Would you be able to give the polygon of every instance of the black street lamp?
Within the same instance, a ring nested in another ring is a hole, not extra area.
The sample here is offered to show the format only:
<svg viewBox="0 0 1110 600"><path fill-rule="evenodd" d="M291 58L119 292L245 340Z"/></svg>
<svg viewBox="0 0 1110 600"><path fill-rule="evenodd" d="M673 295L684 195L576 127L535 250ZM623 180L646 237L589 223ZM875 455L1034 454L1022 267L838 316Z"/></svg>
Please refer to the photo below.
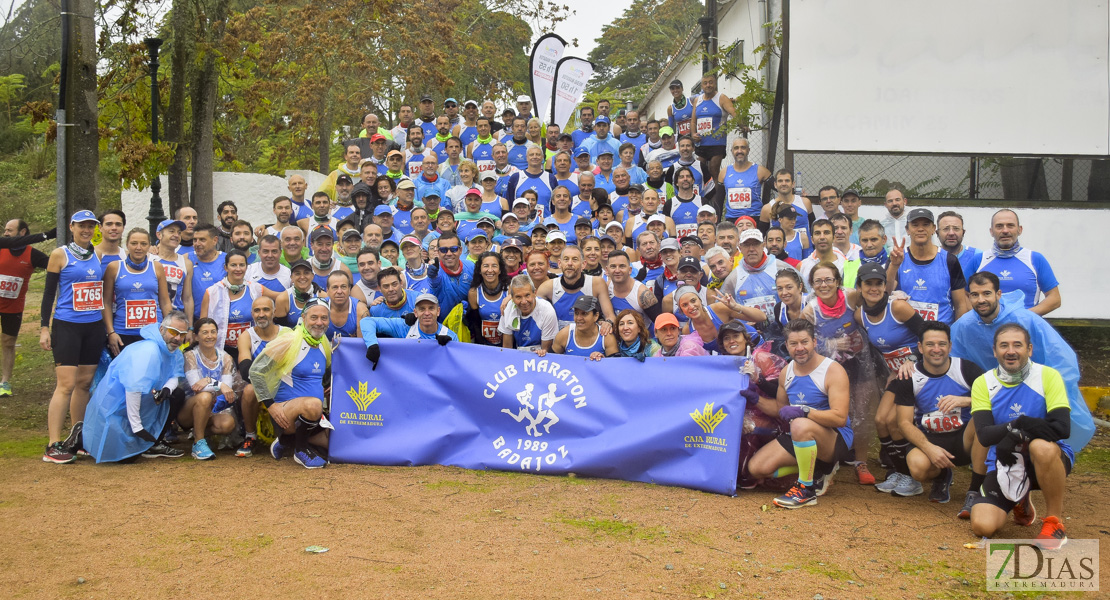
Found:
<svg viewBox="0 0 1110 600"><path fill-rule="evenodd" d="M159 66L158 53L163 41L158 38L146 38L144 42L149 52L149 64L151 84L151 131L150 135L152 143L157 144L159 140L159 94L157 76ZM150 227L149 231L153 241L157 227L167 217L164 213L160 196L160 175L155 175L152 180L150 186L152 194L149 213L147 218Z"/></svg>

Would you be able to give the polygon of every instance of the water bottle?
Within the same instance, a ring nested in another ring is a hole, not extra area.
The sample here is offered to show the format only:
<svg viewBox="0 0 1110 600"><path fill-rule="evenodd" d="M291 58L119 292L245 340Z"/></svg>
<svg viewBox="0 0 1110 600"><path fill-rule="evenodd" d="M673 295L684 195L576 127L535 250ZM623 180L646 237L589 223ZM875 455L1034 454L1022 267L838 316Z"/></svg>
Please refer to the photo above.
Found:
<svg viewBox="0 0 1110 600"><path fill-rule="evenodd" d="M795 176L795 181L794 194L801 197L803 190L801 179L802 174L801 171L798 171Z"/></svg>

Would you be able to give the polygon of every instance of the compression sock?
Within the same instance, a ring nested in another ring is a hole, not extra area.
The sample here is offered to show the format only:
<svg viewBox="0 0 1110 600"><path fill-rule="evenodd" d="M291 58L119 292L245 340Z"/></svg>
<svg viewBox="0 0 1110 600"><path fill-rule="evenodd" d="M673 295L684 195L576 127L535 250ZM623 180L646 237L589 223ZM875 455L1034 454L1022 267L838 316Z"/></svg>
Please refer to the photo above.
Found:
<svg viewBox="0 0 1110 600"><path fill-rule="evenodd" d="M808 487L813 485L814 472L817 455L817 448L815 440L797 442L796 440L793 444L798 465L798 482Z"/></svg>
<svg viewBox="0 0 1110 600"><path fill-rule="evenodd" d="M895 470L899 473L906 475L910 475L907 463L907 454L913 445L907 440L900 440L892 442L892 448L891 457L893 461Z"/></svg>
<svg viewBox="0 0 1110 600"><path fill-rule="evenodd" d="M971 476L971 480L968 491L973 492L979 493L983 484L985 480L986 475L972 472Z"/></svg>
<svg viewBox="0 0 1110 600"><path fill-rule="evenodd" d="M309 436L309 431L313 424L313 422L305 419L303 416L299 416L295 422L294 443L294 448L299 451L307 448L307 440Z"/></svg>
<svg viewBox="0 0 1110 600"><path fill-rule="evenodd" d="M814 478L820 478L825 476L832 472L835 462L833 463L826 462L820 459L815 460Z"/></svg>
<svg viewBox="0 0 1110 600"><path fill-rule="evenodd" d="M893 442L890 436L879 436L880 446L879 458L880 464L883 468L892 468L892 461L890 457L891 446Z"/></svg>
<svg viewBox="0 0 1110 600"><path fill-rule="evenodd" d="M796 474L798 473L798 467L795 465L791 465L787 466L781 467L773 472L771 476L773 478L778 478Z"/></svg>

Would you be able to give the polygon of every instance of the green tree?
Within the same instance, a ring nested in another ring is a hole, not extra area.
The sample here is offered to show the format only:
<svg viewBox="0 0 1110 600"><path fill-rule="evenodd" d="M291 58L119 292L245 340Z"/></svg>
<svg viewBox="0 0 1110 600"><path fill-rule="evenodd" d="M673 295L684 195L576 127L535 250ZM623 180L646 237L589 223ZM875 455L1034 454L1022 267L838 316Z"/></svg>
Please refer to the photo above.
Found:
<svg viewBox="0 0 1110 600"><path fill-rule="evenodd" d="M703 5L696 0L635 0L615 22L604 26L595 48L589 53L588 58L595 66L594 85L625 89L652 83L675 53L681 43L695 26L703 11Z"/></svg>

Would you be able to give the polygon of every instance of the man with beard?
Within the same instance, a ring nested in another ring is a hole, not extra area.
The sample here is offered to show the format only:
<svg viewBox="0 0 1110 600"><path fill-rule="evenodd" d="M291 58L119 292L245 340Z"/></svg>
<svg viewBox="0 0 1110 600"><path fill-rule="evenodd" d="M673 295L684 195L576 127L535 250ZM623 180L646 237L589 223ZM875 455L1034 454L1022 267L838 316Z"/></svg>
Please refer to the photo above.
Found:
<svg viewBox="0 0 1110 600"><path fill-rule="evenodd" d="M447 115L440 115L435 122L436 131L434 139L431 143L431 147L437 158L439 164L445 163L448 159L446 144L451 137L451 125Z"/></svg>
<svg viewBox="0 0 1110 600"><path fill-rule="evenodd" d="M249 256L251 255L251 248L254 244L254 240L252 227L249 222L242 220L237 220L231 227L230 243L231 249L241 250ZM256 256L253 260L257 260Z"/></svg>
<svg viewBox="0 0 1110 600"><path fill-rule="evenodd" d="M956 256L960 263L966 278L973 274L980 264L984 251L972 247L962 245L965 234L963 216L953 211L947 211L940 214L937 219L937 236L943 249L950 254Z"/></svg>
<svg viewBox="0 0 1110 600"><path fill-rule="evenodd" d="M801 262L789 256L785 249L785 233L782 228L773 226L768 229L765 240L765 248L768 254L796 269Z"/></svg>
<svg viewBox="0 0 1110 600"><path fill-rule="evenodd" d="M593 123L594 119L594 108L587 106L580 108L580 120L581 128L571 133L574 146L579 148L586 139L593 135L594 131Z"/></svg>
<svg viewBox="0 0 1110 600"><path fill-rule="evenodd" d="M262 294L252 302L252 320L253 326L244 331L237 340L239 361L238 370L245 381L249 381L249 370L254 361L267 345L286 329L275 322L274 317L276 302L271 298ZM240 400L245 438L234 454L238 457L249 457L253 455L257 441L257 426L258 404L253 386L248 383L242 392Z"/></svg>
<svg viewBox="0 0 1110 600"><path fill-rule="evenodd" d="M542 283L536 291L536 296L550 301L556 312L560 330L574 321L573 305L576 299L583 296L594 297L599 301L603 318L598 322L604 336L610 333L616 317L610 300L606 283L602 277L583 274L582 250L576 246L566 246L557 260L562 273L561 277Z"/></svg>
<svg viewBox="0 0 1110 600"><path fill-rule="evenodd" d="M534 147L540 149L541 153L541 169L542 167L542 148L527 138L527 120L519 116L513 119L511 127L511 135L501 139L507 151L507 163L521 170L528 168L529 164L527 154L529 149Z"/></svg>
<svg viewBox="0 0 1110 600"><path fill-rule="evenodd" d="M769 318L773 317L772 310L779 299L776 292L776 278L780 270L793 268L764 252L763 236L758 229L748 229L740 234L740 246L743 257L740 267L732 271L720 287L722 293L733 298L739 304L760 310Z"/></svg>
<svg viewBox="0 0 1110 600"><path fill-rule="evenodd" d="M1045 316L1062 305L1059 284L1049 263L1042 254L1021 246L1019 240L1022 229L1017 214L1009 209L1001 209L992 216L990 233L994 240L992 248L985 251L981 262L975 270L991 272L1000 279L1002 293L1020 290L1024 295L1024 307L1041 316Z"/></svg>
<svg viewBox="0 0 1110 600"><path fill-rule="evenodd" d="M217 249L222 252L226 252L232 249L233 245L231 241L232 228L238 220L237 207L233 201L224 201L219 204L216 211L219 223L217 226Z"/></svg>
<svg viewBox="0 0 1110 600"><path fill-rule="evenodd" d="M478 116L478 106L476 101L472 100L468 100L464 102L463 109L462 120L453 126L452 135L460 139L464 148L468 146L477 139L478 135L476 120Z"/></svg>
<svg viewBox="0 0 1110 600"><path fill-rule="evenodd" d="M925 320L935 320L949 324L969 310L964 275L957 259L935 245L932 240L936 230L931 211L920 207L909 212L907 221L908 247L905 240L894 245L887 270L888 281L894 281L897 289L904 291L910 296L909 302Z"/></svg>
<svg viewBox="0 0 1110 600"><path fill-rule="evenodd" d="M777 194L772 201L764 204L759 217L759 228L779 226L777 221L773 217L778 211L780 205L792 205L798 214L795 230L808 234L810 218L813 210L810 200L806 197L794 193L794 180L793 173L788 169L779 169L774 175L774 188ZM859 241L855 239L851 241Z"/></svg>
<svg viewBox="0 0 1110 600"><path fill-rule="evenodd" d="M329 324L329 307L324 299L312 298L306 302L300 322L296 328L281 333L259 354L248 373L258 399L266 406L275 426L277 437L271 445L270 453L273 458L280 460L288 448L292 447L295 461L307 469L324 468L327 463L317 448L326 447L328 438L322 420L324 416L324 374L330 368L331 346L325 335Z"/></svg>

